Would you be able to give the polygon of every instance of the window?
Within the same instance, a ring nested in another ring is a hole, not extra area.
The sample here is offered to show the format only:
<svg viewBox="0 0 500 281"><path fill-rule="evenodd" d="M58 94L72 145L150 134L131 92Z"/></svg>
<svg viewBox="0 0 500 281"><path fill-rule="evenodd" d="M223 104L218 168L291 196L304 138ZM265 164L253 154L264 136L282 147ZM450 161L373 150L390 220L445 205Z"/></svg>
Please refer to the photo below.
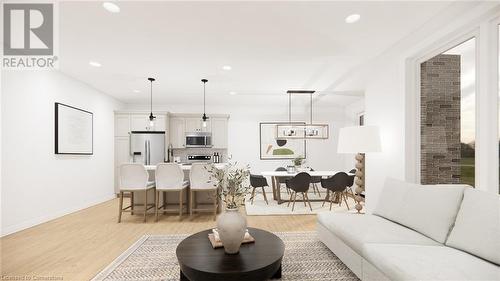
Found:
<svg viewBox="0 0 500 281"><path fill-rule="evenodd" d="M426 61L421 64L421 102L420 106L421 136L421 183L426 184L451 183L463 183L475 186L475 140L476 76L476 39L473 38L461 44Z"/></svg>

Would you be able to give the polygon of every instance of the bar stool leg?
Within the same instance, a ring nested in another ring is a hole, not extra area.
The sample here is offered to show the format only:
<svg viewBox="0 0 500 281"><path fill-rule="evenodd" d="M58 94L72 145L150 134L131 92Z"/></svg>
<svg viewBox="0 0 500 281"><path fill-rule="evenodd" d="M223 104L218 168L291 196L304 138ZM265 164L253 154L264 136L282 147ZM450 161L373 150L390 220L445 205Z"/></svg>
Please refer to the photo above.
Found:
<svg viewBox="0 0 500 281"><path fill-rule="evenodd" d="M158 208L159 202L159 195L160 191L155 191L156 194L155 199L156 199L155 202L155 222L159 221L158 220L158 210L159 206Z"/></svg>
<svg viewBox="0 0 500 281"><path fill-rule="evenodd" d="M253 187L251 195L251 204L253 204L255 195L255 189L257 188Z"/></svg>
<svg viewBox="0 0 500 281"><path fill-rule="evenodd" d="M193 201L195 200L194 195L194 193L191 189L190 191L190 203L189 201L190 208L189 206L190 212L190 217L192 217L193 211Z"/></svg>
<svg viewBox="0 0 500 281"><path fill-rule="evenodd" d="M130 197L131 211L131 215L134 215L134 211L133 213L134 207L134 192L132 192L134 191L130 192Z"/></svg>
<svg viewBox="0 0 500 281"><path fill-rule="evenodd" d="M183 190L181 189L179 193L179 219L183 218L182 217L183 207Z"/></svg>
<svg viewBox="0 0 500 281"><path fill-rule="evenodd" d="M148 205L148 191L146 188L145 192L145 196L144 211L144 215L143 222L146 222L147 207Z"/></svg>
<svg viewBox="0 0 500 281"><path fill-rule="evenodd" d="M119 210L118 223L122 222L121 221L121 219L123 207L123 191L120 191L119 208Z"/></svg>

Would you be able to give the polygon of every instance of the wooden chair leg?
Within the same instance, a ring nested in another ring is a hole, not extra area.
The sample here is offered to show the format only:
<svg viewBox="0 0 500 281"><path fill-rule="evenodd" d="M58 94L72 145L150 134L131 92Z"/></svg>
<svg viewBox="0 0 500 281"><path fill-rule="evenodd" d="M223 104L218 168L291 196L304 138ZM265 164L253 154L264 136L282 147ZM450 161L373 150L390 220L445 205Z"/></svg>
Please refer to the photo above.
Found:
<svg viewBox="0 0 500 281"><path fill-rule="evenodd" d="M312 211L312 207L309 199L307 194L304 195L306 195L306 199L311 211Z"/></svg>
<svg viewBox="0 0 500 281"><path fill-rule="evenodd" d="M251 204L253 204L255 195L255 189L257 188L253 187L251 195Z"/></svg>
<svg viewBox="0 0 500 281"><path fill-rule="evenodd" d="M307 195L305 195L306 193L307 192L302 192L303 202L305 207L307 207L306 202L305 196Z"/></svg>
<svg viewBox="0 0 500 281"><path fill-rule="evenodd" d="M183 218L182 217L183 207L183 190L181 189L179 193L179 219Z"/></svg>
<svg viewBox="0 0 500 281"><path fill-rule="evenodd" d="M195 198L194 197L194 193L191 189L190 192L190 203L189 201L190 208L189 206L190 217L192 217L193 211L193 202Z"/></svg>
<svg viewBox="0 0 500 281"><path fill-rule="evenodd" d="M328 202L329 196L329 190L327 190L327 193L323 202L322 207L324 207L326 201L327 202Z"/></svg>
<svg viewBox="0 0 500 281"><path fill-rule="evenodd" d="M131 215L134 215L134 211L133 213L134 207L134 192L132 192L134 191L130 192L130 197L131 211Z"/></svg>
<svg viewBox="0 0 500 281"><path fill-rule="evenodd" d="M163 214L166 215L166 211L167 199L167 193L165 192L163 192L163 196L162 197L163 201L162 202Z"/></svg>
<svg viewBox="0 0 500 281"><path fill-rule="evenodd" d="M335 193L333 191L332 194L330 196L330 210L331 212L333 202L335 195L334 197Z"/></svg>
<svg viewBox="0 0 500 281"><path fill-rule="evenodd" d="M349 206L347 202L347 197L345 193L341 194L343 195L344 201L346 205L348 210L350 210Z"/></svg>
<svg viewBox="0 0 500 281"><path fill-rule="evenodd" d="M118 223L122 222L121 221L122 212L123 206L123 193L124 192L120 191L119 200L119 210Z"/></svg>
<svg viewBox="0 0 500 281"><path fill-rule="evenodd" d="M145 196L144 211L144 215L143 222L146 222L147 209L148 203L148 191L146 188L145 192Z"/></svg>
<svg viewBox="0 0 500 281"><path fill-rule="evenodd" d="M294 195L292 207L292 213L294 211L294 207L296 199L297 193L298 192L294 192Z"/></svg>
<svg viewBox="0 0 500 281"><path fill-rule="evenodd" d="M159 195L160 191L155 191L156 195L155 198L156 196L155 205L155 222L159 221L158 220L158 216L159 200Z"/></svg>
<svg viewBox="0 0 500 281"><path fill-rule="evenodd" d="M266 203L268 206L268 202L266 194L265 189L266 188L262 187L263 196Z"/></svg>
<svg viewBox="0 0 500 281"><path fill-rule="evenodd" d="M214 199L214 222L216 219L217 214L218 202L218 192L216 189Z"/></svg>
<svg viewBox="0 0 500 281"><path fill-rule="evenodd" d="M292 202L293 193L291 193L290 196L290 198L288 202L287 207L289 207L291 202Z"/></svg>

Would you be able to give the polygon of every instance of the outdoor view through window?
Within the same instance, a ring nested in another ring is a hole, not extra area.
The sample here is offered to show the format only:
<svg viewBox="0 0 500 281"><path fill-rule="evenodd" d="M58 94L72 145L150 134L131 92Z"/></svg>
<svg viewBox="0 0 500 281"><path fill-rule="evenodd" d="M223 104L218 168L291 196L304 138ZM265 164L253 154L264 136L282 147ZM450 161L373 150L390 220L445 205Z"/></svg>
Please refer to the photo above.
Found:
<svg viewBox="0 0 500 281"><path fill-rule="evenodd" d="M475 186L475 121L476 95L475 91L476 77L476 40L473 38L445 52L428 60L421 65L421 182L425 184L450 183L463 183Z"/></svg>

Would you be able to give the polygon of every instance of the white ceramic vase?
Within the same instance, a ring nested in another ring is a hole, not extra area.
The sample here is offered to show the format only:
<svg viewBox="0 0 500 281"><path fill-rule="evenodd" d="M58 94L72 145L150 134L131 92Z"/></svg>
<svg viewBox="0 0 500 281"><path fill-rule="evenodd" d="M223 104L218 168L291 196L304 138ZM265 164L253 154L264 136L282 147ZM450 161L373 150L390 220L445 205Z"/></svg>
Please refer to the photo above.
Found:
<svg viewBox="0 0 500 281"><path fill-rule="evenodd" d="M247 222L246 217L241 214L238 209L227 209L220 215L217 220L217 228L219 235L221 241L224 247L225 253L230 254L236 254L238 253L246 231L247 226Z"/></svg>

